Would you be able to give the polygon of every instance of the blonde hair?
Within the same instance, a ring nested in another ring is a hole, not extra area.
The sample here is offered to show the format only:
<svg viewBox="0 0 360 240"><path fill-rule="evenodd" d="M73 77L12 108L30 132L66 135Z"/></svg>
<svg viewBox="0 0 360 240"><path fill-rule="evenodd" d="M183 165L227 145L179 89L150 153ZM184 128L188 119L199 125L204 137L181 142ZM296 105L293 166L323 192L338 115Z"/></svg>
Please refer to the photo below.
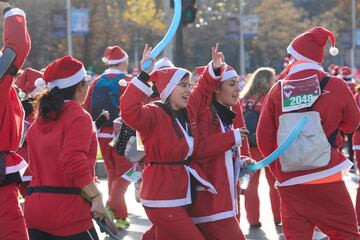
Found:
<svg viewBox="0 0 360 240"><path fill-rule="evenodd" d="M256 70L251 76L249 80L247 81L245 86L241 93L241 98L249 98L253 96L259 96L264 95L269 91L273 84L273 81L275 77L275 71L273 68L265 67L261 67Z"/></svg>

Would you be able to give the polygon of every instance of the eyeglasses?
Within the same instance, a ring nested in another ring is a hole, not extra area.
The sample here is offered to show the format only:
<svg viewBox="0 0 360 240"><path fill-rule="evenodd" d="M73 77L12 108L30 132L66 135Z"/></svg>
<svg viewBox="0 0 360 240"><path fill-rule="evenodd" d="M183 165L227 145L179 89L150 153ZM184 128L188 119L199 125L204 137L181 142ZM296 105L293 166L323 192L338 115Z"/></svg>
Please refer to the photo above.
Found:
<svg viewBox="0 0 360 240"><path fill-rule="evenodd" d="M185 82L177 84L177 86L179 86L185 89L188 88L192 89L194 86L192 83L188 83Z"/></svg>

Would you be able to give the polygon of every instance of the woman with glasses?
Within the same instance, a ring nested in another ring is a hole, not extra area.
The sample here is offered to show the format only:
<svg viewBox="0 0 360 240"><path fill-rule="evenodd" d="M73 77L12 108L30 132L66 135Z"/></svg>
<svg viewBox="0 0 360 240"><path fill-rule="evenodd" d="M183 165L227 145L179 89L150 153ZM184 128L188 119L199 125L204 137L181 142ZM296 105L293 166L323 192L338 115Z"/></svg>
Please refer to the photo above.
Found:
<svg viewBox="0 0 360 240"><path fill-rule="evenodd" d="M166 239L181 240L185 239L200 240L205 239L190 218L185 207L192 203L193 191L195 187L199 187L216 195L216 190L194 161L192 161L192 155L199 142L197 121L199 115L205 107L209 105L212 95L219 83L224 65L224 56L218 49L218 44L212 51L212 60L207 67L202 77L192 90L190 80L190 73L185 69L174 67L160 69L151 74L152 68L146 69L142 68L140 75L132 80L122 97L120 103L121 116L128 125L138 131L144 145L147 165L143 171L140 195L140 201L143 205L147 215L156 229L156 239ZM152 82L154 88L159 94L161 101L148 104L143 103L153 92L148 82ZM141 66L149 59L150 48L146 46L144 50Z"/></svg>
<svg viewBox="0 0 360 240"><path fill-rule="evenodd" d="M48 84L48 90L36 98L35 105L35 110L37 114L37 118L28 131L27 138L29 149L30 169L32 173L32 180L30 186L27 190L27 196L25 200L25 216L30 238L35 240L56 239L92 240L98 238L92 222L92 216L101 220L109 219L102 200L102 195L95 185L94 178L94 168L97 150L97 140L91 117L81 106L87 93L88 85L86 78L86 72L82 63L68 55L49 64L44 72L43 79ZM82 196L86 197L87 201Z"/></svg>

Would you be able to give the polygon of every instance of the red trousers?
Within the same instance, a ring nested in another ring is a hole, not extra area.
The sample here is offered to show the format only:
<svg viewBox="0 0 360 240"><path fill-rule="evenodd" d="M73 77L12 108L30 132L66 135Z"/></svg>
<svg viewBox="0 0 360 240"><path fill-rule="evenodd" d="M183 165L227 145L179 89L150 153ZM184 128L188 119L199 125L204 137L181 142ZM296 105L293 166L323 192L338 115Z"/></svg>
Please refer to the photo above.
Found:
<svg viewBox="0 0 360 240"><path fill-rule="evenodd" d="M234 216L233 218L229 218L217 221L198 224L197 225L206 240L245 240L245 238L240 228L240 226L238 221Z"/></svg>
<svg viewBox="0 0 360 240"><path fill-rule="evenodd" d="M0 187L0 237L1 240L27 240L29 239L24 218L23 213L18 201L18 184L9 184L4 186Z"/></svg>
<svg viewBox="0 0 360 240"><path fill-rule="evenodd" d="M355 158L357 163L357 167L360 168L360 132L358 129L353 135L353 147L355 155ZM355 205L356 211L357 219L360 220L360 178L359 180Z"/></svg>
<svg viewBox="0 0 360 240"><path fill-rule="evenodd" d="M151 225L149 229L146 230L142 236L141 240L155 240L156 233L156 229L154 225Z"/></svg>
<svg viewBox="0 0 360 240"><path fill-rule="evenodd" d="M280 187L279 192L281 201L282 227L286 240L311 240L315 226L317 227L332 240L356 240L360 239L360 235L358 231L357 221L353 205L349 194L343 181L323 184L299 185L284 187Z"/></svg>
<svg viewBox="0 0 360 240"><path fill-rule="evenodd" d="M253 225L259 223L260 213L260 202L258 193L258 189L260 176L260 170L253 173L250 179L248 187L244 192L245 200L245 206L247 219L249 224ZM271 207L272 210L274 223L278 223L281 222L280 207L280 200L277 189L275 189L274 184L276 179L270 172L269 168L266 167L265 170L266 178L269 185L270 191L269 191ZM253 159L258 161L262 159L262 155L257 148L251 148L251 152Z"/></svg>
<svg viewBox="0 0 360 240"><path fill-rule="evenodd" d="M155 228L155 239L158 240L205 240L200 231L192 221L184 207L176 207L172 208L145 208L145 211L149 219L153 224Z"/></svg>
<svg viewBox="0 0 360 240"><path fill-rule="evenodd" d="M130 182L122 178L121 176L132 167L132 164L123 157L118 154L113 147L109 146L110 138L98 138L100 148L103 159L106 167L108 184L109 197L107 201L107 205L113 210L116 219L123 219L127 217L127 208L124 195Z"/></svg>

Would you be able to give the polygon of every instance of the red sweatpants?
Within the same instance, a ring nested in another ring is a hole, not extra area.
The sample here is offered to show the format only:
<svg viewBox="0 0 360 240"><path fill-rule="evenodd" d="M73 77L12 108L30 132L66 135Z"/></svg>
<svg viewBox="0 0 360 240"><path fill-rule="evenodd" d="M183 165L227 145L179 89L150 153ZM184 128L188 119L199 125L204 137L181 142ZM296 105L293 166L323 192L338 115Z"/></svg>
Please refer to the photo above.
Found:
<svg viewBox="0 0 360 240"><path fill-rule="evenodd" d="M240 228L240 227L239 223L235 217L231 217L233 218L229 218L217 221L198 224L197 225L206 240L245 240L245 238Z"/></svg>
<svg viewBox="0 0 360 240"><path fill-rule="evenodd" d="M258 193L258 189L260 176L260 171L255 171L251 177L249 183L248 188L244 191L245 201L246 216L249 224L253 225L259 223L260 213L260 202ZM275 189L274 185L275 181L275 177L271 174L270 170L266 166L265 170L266 178L269 185L269 189L270 200L274 223L281 222L280 209L280 200L277 189Z"/></svg>
<svg viewBox="0 0 360 240"><path fill-rule="evenodd" d="M155 240L156 238L155 239L156 233L156 229L154 225L151 225L149 229L146 230L142 236L141 240Z"/></svg>
<svg viewBox="0 0 360 240"><path fill-rule="evenodd" d="M19 204L18 199L18 188L17 184L9 184L4 186L0 187L0 237L1 240L27 240L29 239L22 210Z"/></svg>
<svg viewBox="0 0 360 240"><path fill-rule="evenodd" d="M356 240L360 239L360 235L357 226L357 221L353 205L349 194L343 181L323 184L299 185L284 187L279 187L279 192L281 201L282 227L286 240L311 240L315 225L332 240Z"/></svg>
<svg viewBox="0 0 360 240"><path fill-rule="evenodd" d="M356 161L357 163L357 167L360 168L360 132L358 129L353 135L353 148L355 156ZM355 205L356 211L357 219L360 220L360 178L359 181L357 191L356 201Z"/></svg>
<svg viewBox="0 0 360 240"><path fill-rule="evenodd" d="M158 240L205 240L200 231L192 221L184 207L176 207L172 208L145 208L145 211L149 219L153 224L155 228L155 239Z"/></svg>
<svg viewBox="0 0 360 240"><path fill-rule="evenodd" d="M132 167L132 164L123 157L116 153L115 149L108 144L112 140L109 138L98 138L100 148L105 165L107 174L109 197L107 201L107 205L113 210L116 219L123 219L127 217L127 208L124 196L128 186L131 183L121 177L121 176Z"/></svg>

